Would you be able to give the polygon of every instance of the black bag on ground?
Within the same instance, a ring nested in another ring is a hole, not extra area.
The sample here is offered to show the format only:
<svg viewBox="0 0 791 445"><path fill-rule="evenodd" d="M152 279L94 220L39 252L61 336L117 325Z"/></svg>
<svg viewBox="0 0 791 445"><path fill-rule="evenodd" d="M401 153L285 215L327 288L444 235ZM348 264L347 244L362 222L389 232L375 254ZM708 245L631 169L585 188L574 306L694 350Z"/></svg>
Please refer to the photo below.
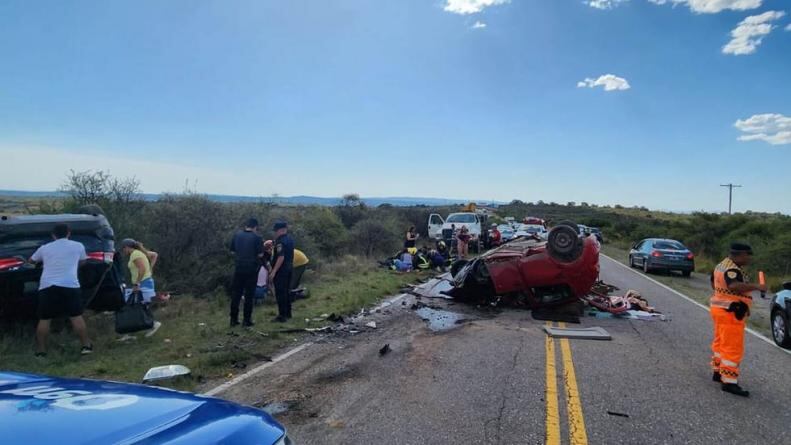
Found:
<svg viewBox="0 0 791 445"><path fill-rule="evenodd" d="M154 318L148 306L143 303L143 298L141 292L133 292L128 299L125 304L115 315L115 331L119 334L124 334L152 329L154 324Z"/></svg>

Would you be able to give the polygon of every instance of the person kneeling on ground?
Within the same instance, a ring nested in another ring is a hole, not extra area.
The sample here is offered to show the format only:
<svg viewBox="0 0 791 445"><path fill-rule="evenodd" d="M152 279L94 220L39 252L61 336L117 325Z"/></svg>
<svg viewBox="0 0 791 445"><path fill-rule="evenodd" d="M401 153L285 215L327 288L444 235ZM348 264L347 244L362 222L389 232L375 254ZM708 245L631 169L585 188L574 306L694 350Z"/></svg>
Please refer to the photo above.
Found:
<svg viewBox="0 0 791 445"><path fill-rule="evenodd" d="M292 265L292 270L290 286L290 294L292 298L292 302L297 299L306 298L305 292L300 292L300 286L301 280L309 262L309 258L301 250L294 248L294 257Z"/></svg>
<svg viewBox="0 0 791 445"><path fill-rule="evenodd" d="M130 273L132 288L125 291L127 301L131 295L138 293L142 296L143 303L147 305L151 303L152 299L156 296L155 283L153 279L153 269L158 259L158 254L145 248L143 244L133 239L124 239L121 243L122 251L129 259L127 265ZM152 335L163 325L158 321L154 321L153 327L145 334L147 337Z"/></svg>
<svg viewBox="0 0 791 445"><path fill-rule="evenodd" d="M430 262L428 253L428 249L424 246L419 250L416 253L413 257L413 270L426 270L430 268Z"/></svg>
<svg viewBox="0 0 791 445"><path fill-rule="evenodd" d="M88 257L83 244L70 240L70 230L67 224L57 224L52 231L53 241L38 248L28 261L32 263L43 263L43 270L39 283L38 317L39 319L36 331L36 339L37 347L35 355L40 358L46 356L47 344L47 339L50 329L51 319L68 316L75 332L78 336L82 345L81 354L85 355L93 352L93 347L88 337L86 325L82 315L82 292L78 277L78 269L87 262Z"/></svg>
<svg viewBox="0 0 791 445"><path fill-rule="evenodd" d="M431 268L444 272L446 269L446 258L440 253L436 250L431 250L428 255L430 262Z"/></svg>

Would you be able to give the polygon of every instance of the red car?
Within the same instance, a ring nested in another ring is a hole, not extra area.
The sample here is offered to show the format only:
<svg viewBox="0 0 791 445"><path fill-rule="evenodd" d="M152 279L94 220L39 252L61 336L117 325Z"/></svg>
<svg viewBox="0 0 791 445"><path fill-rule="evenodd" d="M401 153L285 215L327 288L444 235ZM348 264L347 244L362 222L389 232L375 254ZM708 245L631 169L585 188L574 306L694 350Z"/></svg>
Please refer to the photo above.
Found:
<svg viewBox="0 0 791 445"><path fill-rule="evenodd" d="M461 261L454 264L451 270L455 287L447 293L457 299L478 302L494 300L498 297L510 299L516 304L534 308L571 302L588 294L599 275L599 244L595 237L589 236L581 237L573 223L563 223L551 229L546 242L534 236L517 238L469 262Z"/></svg>

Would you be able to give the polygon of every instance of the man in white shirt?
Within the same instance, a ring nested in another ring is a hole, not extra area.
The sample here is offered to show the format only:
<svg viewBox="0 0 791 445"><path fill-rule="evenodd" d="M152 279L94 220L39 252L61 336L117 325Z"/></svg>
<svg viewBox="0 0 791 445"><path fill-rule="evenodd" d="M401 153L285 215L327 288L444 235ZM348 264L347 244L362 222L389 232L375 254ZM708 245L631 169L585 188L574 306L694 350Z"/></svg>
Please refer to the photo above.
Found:
<svg viewBox="0 0 791 445"><path fill-rule="evenodd" d="M93 348L88 338L86 325L82 316L82 293L78 277L78 269L88 258L83 244L70 240L70 230L66 224L59 224L54 227L52 234L53 241L42 246L31 256L30 261L34 263L43 263L43 271L40 279L38 309L38 316L39 320L36 332L37 349L36 356L41 357L46 356L47 339L50 329L51 319L60 317L68 316L74 330L77 334L82 344L81 355L92 353Z"/></svg>

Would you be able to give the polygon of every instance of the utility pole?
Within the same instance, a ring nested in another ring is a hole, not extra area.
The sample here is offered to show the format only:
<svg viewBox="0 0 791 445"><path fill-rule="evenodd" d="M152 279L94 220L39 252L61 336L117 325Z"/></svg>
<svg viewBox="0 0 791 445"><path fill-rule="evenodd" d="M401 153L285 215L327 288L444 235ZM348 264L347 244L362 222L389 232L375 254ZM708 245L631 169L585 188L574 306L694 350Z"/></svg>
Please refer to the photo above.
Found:
<svg viewBox="0 0 791 445"><path fill-rule="evenodd" d="M739 188L743 186L741 185L737 185L730 183L728 184L724 184L720 186L723 187L728 187L729 189L729 202L728 211L729 215L732 214L732 198L733 188Z"/></svg>

